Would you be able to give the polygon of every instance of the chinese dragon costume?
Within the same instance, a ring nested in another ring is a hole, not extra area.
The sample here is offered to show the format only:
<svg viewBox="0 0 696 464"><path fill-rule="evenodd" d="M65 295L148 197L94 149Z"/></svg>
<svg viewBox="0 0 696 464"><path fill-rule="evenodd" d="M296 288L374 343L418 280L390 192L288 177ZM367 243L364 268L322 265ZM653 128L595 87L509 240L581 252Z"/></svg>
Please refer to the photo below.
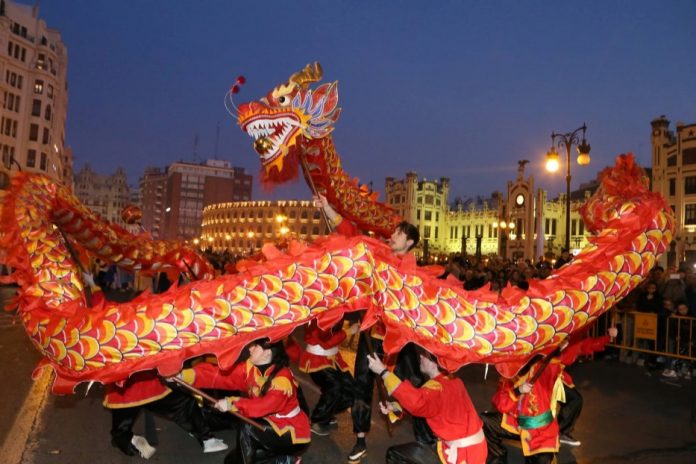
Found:
<svg viewBox="0 0 696 464"><path fill-rule="evenodd" d="M452 371L468 363L494 363L502 373L510 374L535 353L550 349L593 321L642 281L672 240L674 218L661 195L649 191L644 174L631 155L620 155L615 166L601 173L601 186L582 208L591 243L572 261L544 280L531 281L528 291L508 287L500 293L484 290L464 291L458 283L437 279L425 270L400 264L387 245L370 236L347 237L331 235L311 244L292 241L285 252L265 244L266 261L249 265L239 273L213 278L210 265L193 250L179 243L154 241L107 222L80 204L68 189L41 175L16 173L2 209L1 259L15 271L6 279L20 286L15 306L30 338L56 373L54 392L71 393L78 382L115 382L141 370L156 369L164 376L179 371L184 360L204 354L214 354L223 368L235 362L241 350L249 341L265 337L278 339L316 318L321 327L330 327L347 311L367 309L362 329L381 319L386 327L385 350L392 353L411 340L435 354L441 365ZM253 139L261 160L264 182L271 184L297 177L300 168L309 185L327 197L340 214L364 230L385 237L401 219L343 171L330 134L340 113L336 82L310 89L310 84L321 79L321 68L314 63L259 101L239 105L237 122ZM85 254L127 269L150 271L178 269L200 279L158 295L145 292L132 301L119 304L103 300L89 308L78 262Z"/></svg>

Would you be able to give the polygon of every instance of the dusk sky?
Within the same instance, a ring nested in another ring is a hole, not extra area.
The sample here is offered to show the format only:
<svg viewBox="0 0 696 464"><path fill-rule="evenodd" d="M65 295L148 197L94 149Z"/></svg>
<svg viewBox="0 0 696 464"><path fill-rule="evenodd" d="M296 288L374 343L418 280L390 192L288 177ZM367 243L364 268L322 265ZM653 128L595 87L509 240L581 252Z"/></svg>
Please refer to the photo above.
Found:
<svg viewBox="0 0 696 464"><path fill-rule="evenodd" d="M566 188L563 174L548 175L542 167L552 131L569 132L586 122L593 163L586 167L572 166L573 188L594 177L620 153L633 151L641 164L650 165L650 121L663 114L673 122L696 123L696 1L684 1L314 1L46 0L40 3L40 17L60 32L68 50L69 97L67 143L73 150L77 171L88 161L99 173L112 174L118 166L124 167L133 186L147 165L163 167L176 160L193 161L196 135L198 161L216 156L216 126L220 124L217 157L246 168L255 177L254 198L310 198L309 190L303 183L279 189L271 196L263 193L256 182L259 164L250 139L224 109L223 96L240 73L248 79L235 101L256 100L310 61L320 61L327 81L339 80L339 103L343 110L333 136L347 172L383 192L385 176L403 178L406 171L416 171L420 178L450 177L452 197L488 196L493 190L505 191L507 180L514 180L518 160L530 159L527 172L554 197Z"/></svg>

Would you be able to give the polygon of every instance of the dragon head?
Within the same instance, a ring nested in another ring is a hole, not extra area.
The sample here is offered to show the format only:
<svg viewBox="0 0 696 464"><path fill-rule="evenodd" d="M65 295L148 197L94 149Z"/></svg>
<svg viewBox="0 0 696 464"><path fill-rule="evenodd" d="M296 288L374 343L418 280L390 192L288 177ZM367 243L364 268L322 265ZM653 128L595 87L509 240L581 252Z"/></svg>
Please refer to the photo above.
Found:
<svg viewBox="0 0 696 464"><path fill-rule="evenodd" d="M238 109L238 123L244 131L254 139L254 147L259 155L262 166L262 180L266 182L281 182L297 176L298 164L303 146L307 141L326 137L331 133L342 109L337 106L338 100L337 82L323 84L315 89L310 89L309 84L321 80L323 72L319 62L306 66L302 71L292 74L287 82L277 86L261 100L240 105Z"/></svg>

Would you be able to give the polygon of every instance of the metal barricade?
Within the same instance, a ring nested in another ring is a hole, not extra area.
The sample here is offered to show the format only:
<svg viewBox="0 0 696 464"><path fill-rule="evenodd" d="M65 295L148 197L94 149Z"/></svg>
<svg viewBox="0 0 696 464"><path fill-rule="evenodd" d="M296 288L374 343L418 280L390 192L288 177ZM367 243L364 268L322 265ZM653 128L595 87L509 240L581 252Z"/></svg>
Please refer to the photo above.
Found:
<svg viewBox="0 0 696 464"><path fill-rule="evenodd" d="M591 330L591 336L600 336L607 333L608 328L616 326L619 330L618 338L606 346L619 348L624 356L627 353L643 353L692 361L696 361L696 318L687 316L673 315L663 318L654 313L649 313L632 310L621 310L614 307L599 317Z"/></svg>

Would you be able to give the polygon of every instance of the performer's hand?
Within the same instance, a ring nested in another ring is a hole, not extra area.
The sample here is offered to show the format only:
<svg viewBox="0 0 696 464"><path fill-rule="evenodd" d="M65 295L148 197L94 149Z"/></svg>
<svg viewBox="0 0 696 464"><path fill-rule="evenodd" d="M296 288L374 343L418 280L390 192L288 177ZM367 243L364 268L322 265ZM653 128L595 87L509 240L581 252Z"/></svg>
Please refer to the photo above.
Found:
<svg viewBox="0 0 696 464"><path fill-rule="evenodd" d="M351 325L350 324L348 331L350 335L353 335L359 332L360 326L360 324L359 323L355 323Z"/></svg>
<svg viewBox="0 0 696 464"><path fill-rule="evenodd" d="M369 369L376 374L380 374L386 368L382 361L378 358L376 354L372 353L367 356L368 364Z"/></svg>
<svg viewBox="0 0 696 464"><path fill-rule="evenodd" d="M608 334L611 340L613 341L618 335L618 329L615 327L610 327L608 330Z"/></svg>
<svg viewBox="0 0 696 464"><path fill-rule="evenodd" d="M87 272L83 272L82 274L84 283L89 287L92 288L96 288L97 286L93 278L92 274Z"/></svg>
<svg viewBox="0 0 696 464"><path fill-rule="evenodd" d="M526 382L524 383L518 387L518 390L523 394L528 394L532 389L532 384Z"/></svg>
<svg viewBox="0 0 696 464"><path fill-rule="evenodd" d="M389 402L379 402L380 410L383 414L387 415L388 414L395 411L391 403Z"/></svg>
<svg viewBox="0 0 696 464"><path fill-rule="evenodd" d="M318 194L313 196L313 201L314 207L321 208L325 208L328 204L328 202L325 196L320 194Z"/></svg>
<svg viewBox="0 0 696 464"><path fill-rule="evenodd" d="M215 403L214 406L216 409L222 412L227 412L230 410L230 406L229 402L227 398L222 398Z"/></svg>
<svg viewBox="0 0 696 464"><path fill-rule="evenodd" d="M182 372L180 372L176 374L176 375L168 377L165 380L169 382L176 382L176 380L183 380L183 377Z"/></svg>

